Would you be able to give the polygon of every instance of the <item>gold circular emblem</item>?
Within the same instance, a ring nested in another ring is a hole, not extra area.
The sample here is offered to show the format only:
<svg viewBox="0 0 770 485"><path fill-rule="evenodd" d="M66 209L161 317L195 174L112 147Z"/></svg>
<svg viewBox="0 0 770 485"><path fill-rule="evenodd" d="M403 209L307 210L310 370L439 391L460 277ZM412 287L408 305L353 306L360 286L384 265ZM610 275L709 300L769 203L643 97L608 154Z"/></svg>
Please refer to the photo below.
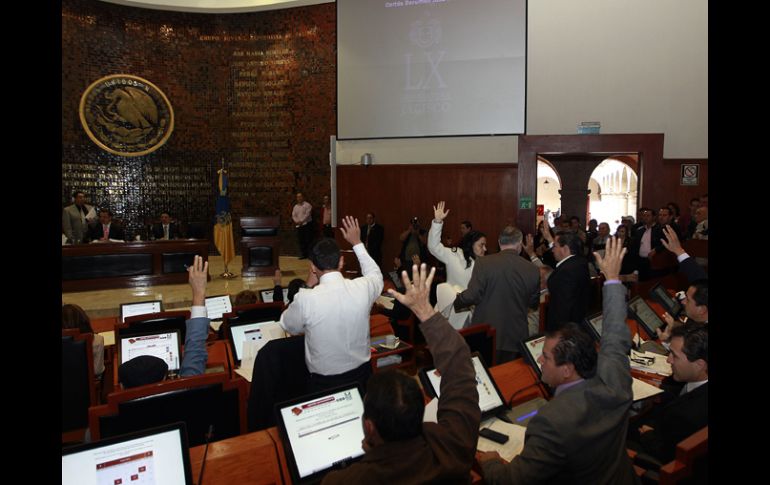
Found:
<svg viewBox="0 0 770 485"><path fill-rule="evenodd" d="M94 82L86 89L81 98L79 110L80 119L84 129L93 142L108 152L123 156L141 156L155 151L165 143L173 131L174 117L172 106L163 92L151 82L133 75L118 74L104 77Z"/></svg>

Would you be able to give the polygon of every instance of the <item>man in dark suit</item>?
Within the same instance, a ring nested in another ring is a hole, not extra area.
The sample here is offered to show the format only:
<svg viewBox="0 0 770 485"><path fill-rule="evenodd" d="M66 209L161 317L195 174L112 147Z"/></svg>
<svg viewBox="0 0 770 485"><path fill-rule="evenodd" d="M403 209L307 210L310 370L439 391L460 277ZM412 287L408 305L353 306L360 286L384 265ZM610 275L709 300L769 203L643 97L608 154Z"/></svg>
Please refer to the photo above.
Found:
<svg viewBox="0 0 770 485"><path fill-rule="evenodd" d="M626 449L626 436L628 425L628 412L632 402L632 383L628 355L632 337L625 321L626 313L625 288L618 278L625 249L613 238L607 244L604 258L596 252L597 262L607 278L603 290L603 330L598 357L593 339L573 322L554 332L547 333L542 355L538 359L542 367L542 381L555 389L555 397L540 410L527 426L523 451L509 463L504 462L496 452L477 453L477 460L481 463L485 484L515 484L538 483L563 484L606 484L623 485L637 483Z"/></svg>
<svg viewBox="0 0 770 485"><path fill-rule="evenodd" d="M550 296L547 311L546 330L553 331L566 322L578 323L587 315L590 295L590 278L587 261L583 256L583 243L577 234L569 232L559 232L556 236L552 250L554 257L557 262L556 268L550 276L547 284Z"/></svg>
<svg viewBox="0 0 770 485"><path fill-rule="evenodd" d="M155 240L169 240L181 237L179 231L178 225L172 222L169 212L163 212L160 217L160 224L153 225L152 234Z"/></svg>
<svg viewBox="0 0 770 485"><path fill-rule="evenodd" d="M635 425L629 432L629 446L640 452L651 455L664 464L674 459L676 444L708 425L708 325L696 322L690 322L672 329L670 345L670 353L666 361L672 366L673 379L679 386L667 379L661 387L667 390L664 396L664 403L658 405L638 429Z"/></svg>
<svg viewBox="0 0 770 485"><path fill-rule="evenodd" d="M375 214L371 212L366 214L366 225L361 228L361 239L364 243L367 251L375 262L381 267L382 262L382 246L384 238L384 228L375 222Z"/></svg>
<svg viewBox="0 0 770 485"><path fill-rule="evenodd" d="M123 228L116 224L112 223L113 213L108 209L103 208L99 212L99 223L92 225L89 229L89 237L91 241L101 241L106 242L110 240L125 241L125 236Z"/></svg>
<svg viewBox="0 0 770 485"><path fill-rule="evenodd" d="M520 342L528 337L527 311L529 307L534 307L539 303L540 275L536 266L520 256L523 236L520 230L512 226L508 226L503 229L498 240L501 252L476 259L468 288L457 296L454 303L455 310L459 312L472 305L476 305L471 324L486 323L496 328L496 363L500 364L516 358L520 355Z"/></svg>

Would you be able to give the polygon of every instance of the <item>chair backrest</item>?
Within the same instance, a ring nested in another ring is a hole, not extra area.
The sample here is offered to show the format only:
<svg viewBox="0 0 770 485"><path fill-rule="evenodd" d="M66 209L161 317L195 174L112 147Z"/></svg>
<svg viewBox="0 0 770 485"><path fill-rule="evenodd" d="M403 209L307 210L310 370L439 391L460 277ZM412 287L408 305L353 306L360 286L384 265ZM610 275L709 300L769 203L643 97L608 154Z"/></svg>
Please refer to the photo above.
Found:
<svg viewBox="0 0 770 485"><path fill-rule="evenodd" d="M87 333L74 336L70 335L62 335L62 348L61 352L62 362L61 372L62 378L62 433L88 427L88 408L97 404L92 346L93 334Z"/></svg>
<svg viewBox="0 0 770 485"><path fill-rule="evenodd" d="M126 317L123 324L119 323L115 325L115 334L116 338L127 335L149 332L171 330L179 330L182 342L184 342L186 331L186 322L190 317L190 311L169 311L149 314Z"/></svg>
<svg viewBox="0 0 770 485"><path fill-rule="evenodd" d="M478 324L461 329L459 332L465 339L471 352L479 352L487 366L490 367L495 365L496 343L496 329L487 324Z"/></svg>
<svg viewBox="0 0 770 485"><path fill-rule="evenodd" d="M290 337L268 341L260 350L255 359L248 403L248 428L250 432L269 428L276 425L274 410L274 404L307 394L307 382L309 375L305 361L304 335Z"/></svg>
<svg viewBox="0 0 770 485"><path fill-rule="evenodd" d="M110 393L107 404L90 408L88 415L91 433L94 440L179 421L186 422L190 447L206 443L205 437L210 425L214 425L212 442L246 433L246 411L247 383L244 379L230 380L228 372L214 373L170 380Z"/></svg>
<svg viewBox="0 0 770 485"><path fill-rule="evenodd" d="M670 485L681 483L683 479L691 479L693 483L708 483L707 477L708 465L707 467L708 449L708 425L677 444L675 459L660 468L659 477L659 485Z"/></svg>

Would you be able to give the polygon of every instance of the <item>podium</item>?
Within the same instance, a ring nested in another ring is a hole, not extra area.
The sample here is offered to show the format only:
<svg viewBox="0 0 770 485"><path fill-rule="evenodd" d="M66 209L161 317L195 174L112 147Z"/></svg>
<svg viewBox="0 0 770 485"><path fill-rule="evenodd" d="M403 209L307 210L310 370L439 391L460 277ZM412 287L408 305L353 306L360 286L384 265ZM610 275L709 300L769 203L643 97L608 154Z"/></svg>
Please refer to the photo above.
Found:
<svg viewBox="0 0 770 485"><path fill-rule="evenodd" d="M242 272L243 277L256 276L272 276L279 267L280 242L279 233L279 216L268 216L266 217L244 217L240 218L241 233L240 248L243 263Z"/></svg>

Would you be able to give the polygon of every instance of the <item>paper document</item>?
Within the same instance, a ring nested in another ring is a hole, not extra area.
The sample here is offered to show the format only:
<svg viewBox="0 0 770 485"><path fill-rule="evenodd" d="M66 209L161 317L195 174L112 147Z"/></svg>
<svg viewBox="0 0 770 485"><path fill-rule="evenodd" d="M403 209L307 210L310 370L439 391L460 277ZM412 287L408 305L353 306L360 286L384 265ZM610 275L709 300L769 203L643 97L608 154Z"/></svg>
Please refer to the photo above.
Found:
<svg viewBox="0 0 770 485"><path fill-rule="evenodd" d="M107 347L105 346L115 345L115 332L113 331L107 331L105 332L101 332L97 334L101 335L104 339L104 346Z"/></svg>
<svg viewBox="0 0 770 485"><path fill-rule="evenodd" d="M222 320L216 320L218 321L212 320L210 322L210 327L216 332L218 332L223 322Z"/></svg>
<svg viewBox="0 0 770 485"><path fill-rule="evenodd" d="M633 401L641 400L655 395L664 392L661 389L636 378L632 378L632 385Z"/></svg>
<svg viewBox="0 0 770 485"><path fill-rule="evenodd" d="M388 310L392 310L394 306L394 299L395 298L387 296L381 295L376 299L376 303L378 303Z"/></svg>
<svg viewBox="0 0 770 485"><path fill-rule="evenodd" d="M430 422L437 423L437 415L438 399L434 398L425 405L424 411L423 422Z"/></svg>
<svg viewBox="0 0 770 485"><path fill-rule="evenodd" d="M234 370L239 375L243 377L250 383L252 379L253 369L254 368L245 368L241 367Z"/></svg>
<svg viewBox="0 0 770 485"><path fill-rule="evenodd" d="M496 451L505 461L510 461L523 450L526 427L508 423L495 418L488 428L507 435L509 439L506 443L500 444L480 436L477 443L477 451Z"/></svg>

